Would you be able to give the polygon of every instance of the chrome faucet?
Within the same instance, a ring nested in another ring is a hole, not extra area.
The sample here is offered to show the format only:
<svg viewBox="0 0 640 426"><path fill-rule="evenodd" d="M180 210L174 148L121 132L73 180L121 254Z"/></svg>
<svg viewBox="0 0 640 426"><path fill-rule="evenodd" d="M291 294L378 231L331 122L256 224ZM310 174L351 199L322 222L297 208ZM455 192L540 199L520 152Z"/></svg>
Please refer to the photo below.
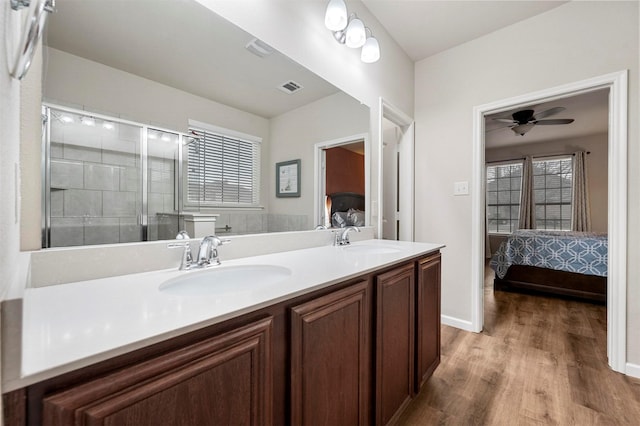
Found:
<svg viewBox="0 0 640 426"><path fill-rule="evenodd" d="M187 270L191 268L193 264L193 258L190 243L190 238L186 230L181 230L176 236L175 240L186 240L183 242L176 242L168 244L168 248L184 248L180 266L179 265L179 270Z"/></svg>
<svg viewBox="0 0 640 426"><path fill-rule="evenodd" d="M206 236L202 239L199 248L196 267L199 268L203 268L214 265L218 265L221 263L219 257L217 247L223 244L231 241L228 239L222 239L214 235Z"/></svg>
<svg viewBox="0 0 640 426"><path fill-rule="evenodd" d="M355 226L350 226L343 228L340 232L340 230L336 232L335 241L334 245L342 246L345 245L349 245L350 243L349 236L349 232L352 231L361 232L359 228Z"/></svg>

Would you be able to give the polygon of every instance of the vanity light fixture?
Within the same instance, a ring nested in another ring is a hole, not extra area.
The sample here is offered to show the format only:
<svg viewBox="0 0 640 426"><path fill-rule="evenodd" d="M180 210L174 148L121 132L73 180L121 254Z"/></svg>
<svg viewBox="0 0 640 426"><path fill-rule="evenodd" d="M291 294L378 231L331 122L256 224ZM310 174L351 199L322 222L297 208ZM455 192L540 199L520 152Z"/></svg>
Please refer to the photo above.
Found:
<svg viewBox="0 0 640 426"><path fill-rule="evenodd" d="M362 48L361 55L361 60L366 63L372 63L378 61L380 57L380 49L378 41L373 36L371 30L365 26L363 21L357 17L356 13L348 14L344 0L330 0L325 13L325 26L333 32L334 37L340 44L344 44L351 48ZM367 29L370 35L367 38Z"/></svg>
<svg viewBox="0 0 640 426"><path fill-rule="evenodd" d="M107 130L113 130L115 126L114 125L113 123L108 121L104 121L102 125L103 128Z"/></svg>
<svg viewBox="0 0 640 426"><path fill-rule="evenodd" d="M372 36L368 36L361 50L361 60L366 63L373 63L379 60L380 56L380 50L378 41ZM366 28L369 32L370 32L370 28Z"/></svg>
<svg viewBox="0 0 640 426"><path fill-rule="evenodd" d="M74 122L74 120L72 116L68 115L62 115L60 118L60 120L64 123L70 123Z"/></svg>

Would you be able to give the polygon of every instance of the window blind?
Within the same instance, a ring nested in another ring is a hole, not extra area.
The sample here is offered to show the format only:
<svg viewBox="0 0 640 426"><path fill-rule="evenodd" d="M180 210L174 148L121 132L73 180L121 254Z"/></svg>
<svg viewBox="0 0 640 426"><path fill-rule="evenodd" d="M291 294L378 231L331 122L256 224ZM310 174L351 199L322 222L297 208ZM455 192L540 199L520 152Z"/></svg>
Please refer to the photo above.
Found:
<svg viewBox="0 0 640 426"><path fill-rule="evenodd" d="M188 146L187 200L189 204L196 204L210 206L228 206L232 205L255 206L259 205L260 171L260 143L218 133L199 128L190 128L199 138Z"/></svg>

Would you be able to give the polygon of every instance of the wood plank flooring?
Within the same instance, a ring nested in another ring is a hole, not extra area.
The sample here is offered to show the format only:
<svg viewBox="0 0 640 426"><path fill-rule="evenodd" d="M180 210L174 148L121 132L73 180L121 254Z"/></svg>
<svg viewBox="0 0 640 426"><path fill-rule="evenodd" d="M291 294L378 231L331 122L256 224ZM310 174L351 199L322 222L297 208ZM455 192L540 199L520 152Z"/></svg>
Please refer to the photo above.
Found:
<svg viewBox="0 0 640 426"><path fill-rule="evenodd" d="M442 360L431 379L399 419L401 425L640 425L640 381L612 371L607 365L606 348L606 306L544 296L492 291L493 272L488 267L485 276L485 330L481 333L472 333L442 325Z"/></svg>

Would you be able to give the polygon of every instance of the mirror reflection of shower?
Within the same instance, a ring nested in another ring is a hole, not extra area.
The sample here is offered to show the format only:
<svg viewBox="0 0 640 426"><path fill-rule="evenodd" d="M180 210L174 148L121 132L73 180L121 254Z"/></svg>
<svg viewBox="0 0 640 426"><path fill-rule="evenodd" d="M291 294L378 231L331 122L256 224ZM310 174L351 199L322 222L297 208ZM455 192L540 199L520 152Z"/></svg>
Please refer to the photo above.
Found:
<svg viewBox="0 0 640 426"><path fill-rule="evenodd" d="M112 117L47 104L43 108L43 242L42 247L56 247L146 241L173 238L183 226L180 207L182 194L179 177L182 170L182 145L194 140L193 136Z"/></svg>

